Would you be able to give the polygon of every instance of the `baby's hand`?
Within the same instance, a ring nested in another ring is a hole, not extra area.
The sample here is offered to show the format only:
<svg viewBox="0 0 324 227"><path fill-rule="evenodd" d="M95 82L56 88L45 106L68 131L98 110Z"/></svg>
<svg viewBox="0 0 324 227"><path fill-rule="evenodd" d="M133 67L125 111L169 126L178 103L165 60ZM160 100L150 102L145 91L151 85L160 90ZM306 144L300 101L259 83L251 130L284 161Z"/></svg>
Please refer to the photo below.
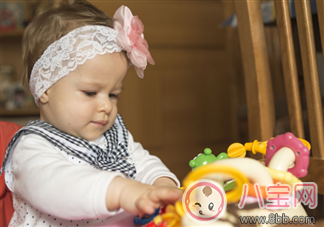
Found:
<svg viewBox="0 0 324 227"><path fill-rule="evenodd" d="M155 181L156 185L149 185L145 184L132 180L119 177L116 177L113 181L111 186L108 191L114 190L109 199L107 194L107 206L108 210L115 210L121 208L128 212L141 216L145 214L153 214L155 209L168 204L174 203L181 198L182 194L182 190L176 188L175 184L170 184L166 183L160 184ZM114 200L113 194L118 195L118 201ZM115 184L116 188L112 188ZM115 201L115 204L110 202ZM172 180L168 179L172 182ZM115 189L119 188L119 190Z"/></svg>
<svg viewBox="0 0 324 227"><path fill-rule="evenodd" d="M166 177L161 177L157 179L156 179L153 184L155 186L163 186L176 187L177 189L177 186L175 182L170 178Z"/></svg>

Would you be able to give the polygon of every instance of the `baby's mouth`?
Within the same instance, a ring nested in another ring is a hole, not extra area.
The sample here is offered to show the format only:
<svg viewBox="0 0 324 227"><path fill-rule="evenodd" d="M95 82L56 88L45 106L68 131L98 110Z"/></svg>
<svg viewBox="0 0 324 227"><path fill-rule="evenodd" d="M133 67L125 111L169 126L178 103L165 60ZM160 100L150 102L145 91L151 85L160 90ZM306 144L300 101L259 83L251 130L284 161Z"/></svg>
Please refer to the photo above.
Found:
<svg viewBox="0 0 324 227"><path fill-rule="evenodd" d="M91 122L99 127L103 127L109 122L107 121L101 120L103 121L93 121Z"/></svg>
<svg viewBox="0 0 324 227"><path fill-rule="evenodd" d="M199 214L202 215L203 215L205 214L201 211L203 210L199 210Z"/></svg>

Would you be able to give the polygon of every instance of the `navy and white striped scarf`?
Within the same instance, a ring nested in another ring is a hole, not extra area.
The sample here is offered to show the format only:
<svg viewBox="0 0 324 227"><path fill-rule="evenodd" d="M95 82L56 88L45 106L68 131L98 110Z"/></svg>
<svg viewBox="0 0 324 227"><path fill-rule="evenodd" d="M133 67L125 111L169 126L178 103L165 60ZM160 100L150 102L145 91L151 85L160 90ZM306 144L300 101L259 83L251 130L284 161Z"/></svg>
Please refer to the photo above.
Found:
<svg viewBox="0 0 324 227"><path fill-rule="evenodd" d="M27 126L20 129L13 137L8 145L2 167L1 166L0 174L1 176L12 147L20 136L28 134L36 134L41 136L50 142L54 145L68 154L73 155L83 160L96 168L108 171L117 171L123 173L132 178L135 179L136 170L134 164L126 161L129 155L127 150L128 146L128 131L121 116L118 114L116 120L110 129L103 134L107 142L107 149L101 149L98 145L91 143L86 140L70 135L59 130L53 126L41 120L30 121Z"/></svg>

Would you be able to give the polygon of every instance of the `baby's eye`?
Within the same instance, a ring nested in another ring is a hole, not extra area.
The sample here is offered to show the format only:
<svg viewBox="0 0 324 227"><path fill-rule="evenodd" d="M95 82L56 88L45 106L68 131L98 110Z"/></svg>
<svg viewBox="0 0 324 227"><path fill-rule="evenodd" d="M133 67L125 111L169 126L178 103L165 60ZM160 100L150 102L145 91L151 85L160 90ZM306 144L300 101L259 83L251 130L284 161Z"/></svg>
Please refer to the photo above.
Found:
<svg viewBox="0 0 324 227"><path fill-rule="evenodd" d="M201 204L197 202L193 205L197 205L201 207Z"/></svg>
<svg viewBox="0 0 324 227"><path fill-rule="evenodd" d="M209 202L208 208L210 211L213 210L214 206L215 205L211 202L210 204Z"/></svg>
<svg viewBox="0 0 324 227"><path fill-rule="evenodd" d="M119 96L116 94L109 94L109 97L113 99L119 99Z"/></svg>
<svg viewBox="0 0 324 227"><path fill-rule="evenodd" d="M94 96L98 93L94 92L84 91L85 94L90 97Z"/></svg>

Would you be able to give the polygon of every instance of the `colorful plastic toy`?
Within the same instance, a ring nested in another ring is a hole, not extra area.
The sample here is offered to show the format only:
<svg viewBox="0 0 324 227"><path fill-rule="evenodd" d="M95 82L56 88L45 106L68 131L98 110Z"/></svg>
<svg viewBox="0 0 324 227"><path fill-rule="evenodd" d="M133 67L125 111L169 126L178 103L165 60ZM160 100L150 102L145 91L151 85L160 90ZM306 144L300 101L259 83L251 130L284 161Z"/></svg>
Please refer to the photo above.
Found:
<svg viewBox="0 0 324 227"><path fill-rule="evenodd" d="M151 215L145 215L143 218L135 217L134 222L136 225L145 225L150 222L159 214L160 210L159 208L157 209L156 209L154 213Z"/></svg>
<svg viewBox="0 0 324 227"><path fill-rule="evenodd" d="M227 165L218 165L216 161L215 163L207 165L205 165L190 172L183 181L183 185L185 189L186 188L192 183L200 179L204 179L204 175L205 176L213 174L225 174L235 180L236 185L235 189L228 192L226 192L227 201L228 203L233 202L235 202L239 200L241 196L243 185L244 183L248 183L249 181L247 177L241 172L235 168Z"/></svg>
<svg viewBox="0 0 324 227"><path fill-rule="evenodd" d="M228 156L227 154L223 152L221 153L216 157L216 156L212 154L212 150L209 148L205 148L204 150L204 154L201 153L192 160L189 162L189 166L193 169L197 168L197 167L205 165L216 161L219 160L228 158Z"/></svg>
<svg viewBox="0 0 324 227"><path fill-rule="evenodd" d="M310 149L309 151L310 146L305 145L301 140L295 137L292 133L289 132L282 135L277 136L274 138L268 141L267 146L265 165L268 166L271 160L274 156L274 155L278 155L278 154L283 147L287 147L291 151L294 153L295 159L292 164L295 165L291 168L287 168L289 169L287 171L291 173L297 177L297 178L306 176L309 163L309 161Z"/></svg>
<svg viewBox="0 0 324 227"><path fill-rule="evenodd" d="M228 155L222 153L216 157L209 148L204 149L204 153L199 155L189 162L192 171L183 179L183 189L186 189L189 185L195 181L206 178L214 180L220 183L225 182L223 185L225 191L228 204L232 203L236 203L240 201L242 194L243 185L247 183L248 187L247 196L254 197L258 197L254 188L256 182L260 187L260 192L264 199L267 197L266 186L278 182L290 185L292 187L294 183L301 182L297 177L301 177L306 175L309 161L309 154L310 144L305 140L296 138L292 133L287 133L270 139L269 141L260 142L256 140L254 142L242 144L236 143L228 147ZM163 214L159 214L153 218L154 219L143 227L181 227L181 218L187 219L181 202L179 200L174 206L168 205ZM266 155L265 166L258 161L250 158L245 158L246 151L250 151L254 154L259 153Z"/></svg>
<svg viewBox="0 0 324 227"><path fill-rule="evenodd" d="M241 194L243 184L247 183L253 188L254 183L258 182L264 195L266 185L278 182L292 186L294 183L301 182L298 178L306 175L308 165L310 144L305 140L296 138L292 133L287 133L273 138L268 141L260 142L256 140L254 142L242 144L236 143L229 146L228 151L228 157L232 158L245 157L247 151L252 151L253 154L260 153L266 155L266 167L257 161L248 158L235 161L233 160L219 160L212 154L210 149L206 148L204 154L200 154L194 159L189 162L192 170L188 175L183 182L185 188L192 182L213 174L218 175L218 180L228 183L223 185L229 202L235 202ZM249 196L255 196L254 190L249 191ZM222 174L227 176L227 178L220 178ZM228 175L232 178L228 182ZM201 167L196 169L199 165Z"/></svg>
<svg viewBox="0 0 324 227"><path fill-rule="evenodd" d="M161 216L156 216L152 221L142 227L167 227L167 223L164 221L163 220Z"/></svg>
<svg viewBox="0 0 324 227"><path fill-rule="evenodd" d="M253 142L249 143L245 143L243 147L243 145L239 143L235 143L231 144L228 148L227 153L230 158L239 157L243 158L244 157L246 156L246 151L252 151L253 154L260 153L265 155L266 153L267 141L263 142L260 142L256 140Z"/></svg>
<svg viewBox="0 0 324 227"><path fill-rule="evenodd" d="M309 157L311 145L305 140L299 139L289 132L285 133L286 134L276 136L268 141L260 142L256 140L251 143L245 143L244 146L239 143L234 143L230 145L227 151L229 158L245 157L247 151L252 151L253 154L260 153L266 155L266 159L265 164L267 167L270 163L270 160L273 159L274 155L278 156L275 161L280 160L280 165L281 163L284 172L288 171L297 177L297 178L306 176L309 162ZM282 159L286 160L286 162L281 162ZM289 151L292 153L289 156ZM280 151L280 154L276 153Z"/></svg>
<svg viewBox="0 0 324 227"><path fill-rule="evenodd" d="M180 227L180 224L181 216L185 215L184 214L184 212L182 208L181 202L178 201L175 206L171 205L168 205L165 209L165 213L157 215L153 220L144 226L142 227ZM179 213L180 211L180 215Z"/></svg>

